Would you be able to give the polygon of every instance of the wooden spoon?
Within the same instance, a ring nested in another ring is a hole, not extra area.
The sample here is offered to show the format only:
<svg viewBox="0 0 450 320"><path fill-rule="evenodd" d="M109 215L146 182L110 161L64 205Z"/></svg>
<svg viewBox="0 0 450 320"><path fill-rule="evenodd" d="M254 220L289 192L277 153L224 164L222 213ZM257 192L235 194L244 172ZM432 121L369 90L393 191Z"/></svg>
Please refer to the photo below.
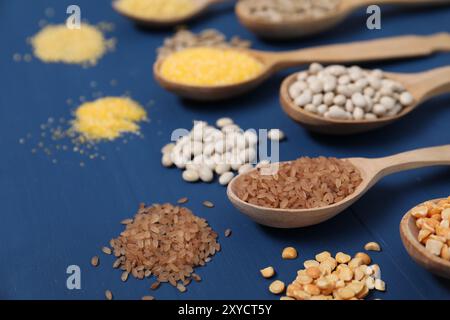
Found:
<svg viewBox="0 0 450 320"><path fill-rule="evenodd" d="M387 78L394 80L400 83L414 96L414 104L405 108L397 115L380 118L373 120L341 120L326 118L307 111L300 107L296 106L288 94L289 87L296 81L297 73L286 78L281 85L280 94L280 102L284 111L294 120L310 130L315 132L340 135L347 134L353 134L373 130L387 125L407 115L425 101L435 96L445 93L450 92L450 67L438 68L427 72L407 74L393 73L384 73Z"/></svg>
<svg viewBox="0 0 450 320"><path fill-rule="evenodd" d="M112 4L113 8L120 14L125 17L131 20L137 24L144 27L151 28L161 28L173 26L181 24L193 19L199 16L205 12L211 5L222 2L227 0L192 0L196 5L194 10L183 16L179 16L171 18L145 18L125 12L118 5L119 0L115 0Z"/></svg>
<svg viewBox="0 0 450 320"><path fill-rule="evenodd" d="M256 34L261 37L272 39L290 39L315 34L330 29L342 21L354 11L362 7L366 7L370 5L395 4L448 4L448 0L342 0L338 7L327 15L317 18L313 18L294 20L286 20L277 22L273 22L256 17L248 13L245 7L245 2L241 2L236 5L236 14L240 22L247 28Z"/></svg>
<svg viewBox="0 0 450 320"><path fill-rule="evenodd" d="M434 255L425 249L425 246L420 243L417 238L419 231L415 223L415 219L409 211L402 219L400 225L400 233L403 244L406 250L413 260L422 267L439 276L450 279L450 262ZM443 199L432 200L436 202Z"/></svg>
<svg viewBox="0 0 450 320"><path fill-rule="evenodd" d="M285 52L270 52L242 49L232 49L241 50L262 62L265 69L256 77L245 82L230 85L216 86L194 86L174 82L164 78L160 73L161 66L164 62L164 58L156 60L153 69L155 78L162 87L180 96L196 100L218 100L233 97L248 91L256 87L276 72L286 68L314 62L325 63L345 63L425 56L440 51L450 51L450 33L439 33L428 36L408 36L392 37L383 39L357 42L346 44L340 44L317 47Z"/></svg>
<svg viewBox="0 0 450 320"><path fill-rule="evenodd" d="M362 196L377 182L383 177L397 172L430 166L445 165L450 165L450 145L421 149L398 154L393 156L373 159L363 158L352 158L346 159L358 169L361 174L362 181L353 194L339 202L325 207L309 209L276 209L263 207L247 203L241 200L236 194L236 185L242 175L236 177L229 183L227 191L228 198L237 209L258 223L268 226L280 228L294 228L310 226L323 222L339 214L350 206Z"/></svg>

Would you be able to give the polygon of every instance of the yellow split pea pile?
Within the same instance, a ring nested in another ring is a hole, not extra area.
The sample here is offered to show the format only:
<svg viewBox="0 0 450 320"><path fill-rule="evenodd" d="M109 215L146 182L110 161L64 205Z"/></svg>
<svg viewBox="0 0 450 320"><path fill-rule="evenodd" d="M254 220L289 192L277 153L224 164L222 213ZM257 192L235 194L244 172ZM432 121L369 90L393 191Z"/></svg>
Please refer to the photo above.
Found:
<svg viewBox="0 0 450 320"><path fill-rule="evenodd" d="M381 278L381 270L377 264L371 264L372 260L368 254L361 252L357 253L353 258L349 255L342 252L337 253L333 258L329 252L325 251L316 255L314 260L308 260L304 262L304 269L298 270L296 279L287 287L286 294L281 300L356 300L363 299L368 295L371 290L385 291L386 287L385 283ZM277 280L270 285L269 290L275 294L281 294L286 290L283 281ZM271 266L261 270L262 277L271 278L275 273ZM293 248L286 248L283 252L283 259L292 259L297 253L293 254ZM286 255L288 249L292 254Z"/></svg>
<svg viewBox="0 0 450 320"><path fill-rule="evenodd" d="M416 218L416 225L419 230L418 239L426 248L429 252L445 260L450 261L450 196L446 199L441 200L436 203L429 201L422 204L416 207L411 210L411 215Z"/></svg>
<svg viewBox="0 0 450 320"><path fill-rule="evenodd" d="M100 29L94 26L84 23L82 23L79 29L69 29L65 24L51 25L46 26L31 39L31 43L36 57L45 62L51 63L60 62L71 64L91 65L95 65L100 58L108 51L113 49L115 45L115 39L106 39Z"/></svg>

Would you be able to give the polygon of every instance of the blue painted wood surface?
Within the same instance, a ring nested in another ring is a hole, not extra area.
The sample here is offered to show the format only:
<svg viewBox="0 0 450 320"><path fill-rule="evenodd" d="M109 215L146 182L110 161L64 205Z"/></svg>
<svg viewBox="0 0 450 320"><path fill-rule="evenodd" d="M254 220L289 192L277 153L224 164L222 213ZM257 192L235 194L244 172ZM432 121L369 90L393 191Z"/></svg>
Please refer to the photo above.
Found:
<svg viewBox="0 0 450 320"><path fill-rule="evenodd" d="M231 101L201 104L183 101L160 88L152 78L155 50L172 31L150 32L139 29L112 11L109 1L78 0L84 18L93 23L104 21L113 22L117 28L110 34L118 40L116 51L105 56L95 67L86 69L62 64L45 64L35 59L30 62L13 62L13 54L32 52L25 39L38 31L41 18L57 24L65 20L65 8L74 1L56 1L2 0L0 4L0 174L1 221L0 226L0 299L102 299L104 290L111 289L117 299L137 299L149 293L150 282L131 280L122 284L119 271L111 269L112 257L101 256L100 268L93 269L89 263L91 257L122 230L119 221L133 215L139 203L172 202L183 196L190 197L187 205L198 215L206 218L219 234L223 250L207 266L198 270L204 281L190 285L185 295L170 286L162 286L154 295L159 299L274 299L267 289L269 282L259 276L259 269L268 265L276 267L278 279L291 282L302 262L321 250L358 252L367 241L379 241L384 251L371 255L381 267L388 291L370 296L386 299L450 299L450 282L435 277L415 264L403 249L398 231L400 219L409 208L422 201L450 195L450 172L448 168L421 169L390 176L379 183L354 206L334 219L315 227L295 230L277 230L259 226L237 212L227 200L224 188L216 184L188 184L182 181L179 170L163 169L160 163L160 149L169 139L172 129L189 127L193 119L213 122L220 116L231 116L242 128L282 128L289 140L281 145L281 160L320 155L343 157L360 156L377 157L416 148L450 143L450 95L433 99L398 123L378 131L349 137L328 137L309 133L290 120L282 111L278 102L278 88L283 78L295 69L278 74L252 93ZM68 152L59 156L57 165L42 153L32 154L30 141L35 141L40 133L39 125L49 118L69 117L71 108L65 103L68 98L76 100L80 96L90 97L98 89L106 95L118 95L129 91L132 97L143 104L153 99L154 104L147 109L151 122L141 127L145 138L131 140L126 144L120 141L102 144L100 148L107 160L86 161L84 169L80 167L81 156ZM409 9L384 6L382 31L370 31L365 28L365 12L361 10L330 32L316 37L287 43L272 43L258 40L238 23L230 4L223 4L189 26L196 32L213 26L229 36L236 35L252 40L257 49L280 50L414 33L425 34L450 30L450 8ZM415 72L450 64L450 54L439 54L426 58L367 64L363 66L399 72ZM74 263L82 269L82 289L70 291L66 287L66 268ZM298 248L300 259L293 261L281 261L281 249L289 245ZM43 12L49 7L55 8L56 16L48 20ZM202 200L212 200L216 206L213 210L202 207ZM222 236L227 227L234 231L230 239ZM22 144L18 141L30 133L33 137ZM89 86L92 80L99 84L95 90ZM111 79L118 79L118 86L110 86Z"/></svg>

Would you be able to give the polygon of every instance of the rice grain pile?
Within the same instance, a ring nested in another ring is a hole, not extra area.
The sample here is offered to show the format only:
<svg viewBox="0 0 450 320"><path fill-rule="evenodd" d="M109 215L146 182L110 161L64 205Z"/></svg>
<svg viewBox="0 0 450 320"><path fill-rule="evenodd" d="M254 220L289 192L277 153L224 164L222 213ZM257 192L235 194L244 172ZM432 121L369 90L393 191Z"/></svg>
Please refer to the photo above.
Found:
<svg viewBox="0 0 450 320"><path fill-rule="evenodd" d="M159 282L167 282L176 287L182 287L188 285L192 277L195 281L194 267L203 266L216 252L220 251L220 244L216 241L218 236L211 228L205 220L194 215L189 209L168 204L155 204L148 207L142 205L133 219L127 219L125 229L118 238L111 240L110 244L117 259L114 266L123 270L125 275L129 274L140 280L153 274Z"/></svg>
<svg viewBox="0 0 450 320"><path fill-rule="evenodd" d="M303 209L323 207L336 203L351 195L360 184L362 180L359 172L352 164L345 160L341 160L334 158L327 158L323 157L313 158L303 157L289 163L282 163L274 174L268 175L261 174L262 167L238 178L235 191L238 197L242 200L248 203L260 206L272 208L291 209Z"/></svg>

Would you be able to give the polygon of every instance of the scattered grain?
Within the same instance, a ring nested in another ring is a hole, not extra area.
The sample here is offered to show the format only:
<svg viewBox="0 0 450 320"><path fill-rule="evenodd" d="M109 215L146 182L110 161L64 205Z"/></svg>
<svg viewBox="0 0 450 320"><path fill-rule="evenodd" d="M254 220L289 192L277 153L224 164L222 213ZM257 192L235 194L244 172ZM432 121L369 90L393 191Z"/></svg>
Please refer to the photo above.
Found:
<svg viewBox="0 0 450 320"><path fill-rule="evenodd" d="M156 299L152 296L144 296L143 295L142 300L149 301L154 300Z"/></svg>
<svg viewBox="0 0 450 320"><path fill-rule="evenodd" d="M180 198L177 202L179 204L184 204L188 202L188 198L186 197L182 197L184 198Z"/></svg>
<svg viewBox="0 0 450 320"><path fill-rule="evenodd" d="M214 204L210 201L203 201L203 203L202 203L205 207L209 208L213 208L214 206Z"/></svg>
<svg viewBox="0 0 450 320"><path fill-rule="evenodd" d="M104 254L111 255L112 253L111 249L108 247L102 247L102 251Z"/></svg>
<svg viewBox="0 0 450 320"><path fill-rule="evenodd" d="M113 299L113 295L111 291L110 290L106 290L105 292L105 296L107 300L111 300Z"/></svg>
<svg viewBox="0 0 450 320"><path fill-rule="evenodd" d="M230 237L232 233L232 230L230 229L226 229L224 233L225 238L226 237Z"/></svg>
<svg viewBox="0 0 450 320"><path fill-rule="evenodd" d="M91 264L93 267L97 267L99 264L99 257L97 256L95 256L91 258Z"/></svg>

